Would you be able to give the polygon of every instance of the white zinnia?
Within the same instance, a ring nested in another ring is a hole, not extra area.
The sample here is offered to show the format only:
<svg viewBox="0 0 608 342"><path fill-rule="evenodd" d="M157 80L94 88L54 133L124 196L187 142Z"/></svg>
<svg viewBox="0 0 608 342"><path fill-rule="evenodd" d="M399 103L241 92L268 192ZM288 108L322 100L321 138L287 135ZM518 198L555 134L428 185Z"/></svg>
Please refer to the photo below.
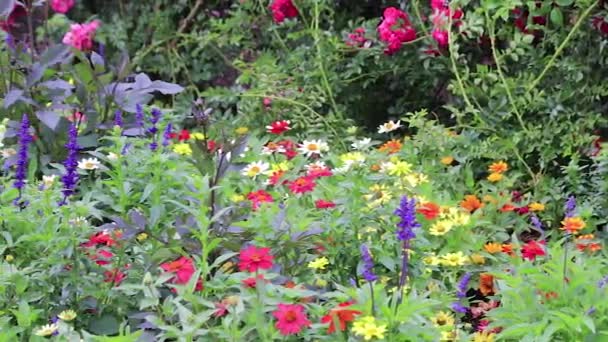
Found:
<svg viewBox="0 0 608 342"><path fill-rule="evenodd" d="M315 154L320 155L324 152L329 150L328 144L321 140L304 140L302 144L298 147L298 151L305 155L309 157Z"/></svg>
<svg viewBox="0 0 608 342"><path fill-rule="evenodd" d="M395 130L401 127L401 124L399 119L397 122L395 122L391 120L390 121L383 124L378 127L378 133L387 133Z"/></svg>
<svg viewBox="0 0 608 342"><path fill-rule="evenodd" d="M100 161L96 158L86 158L79 161L77 166L81 169L86 170L92 170L99 169L100 165Z"/></svg>
<svg viewBox="0 0 608 342"><path fill-rule="evenodd" d="M266 172L269 168L269 164L265 162L259 161L257 162L253 162L249 164L243 169L242 174L249 177L254 178L260 174L262 174Z"/></svg>

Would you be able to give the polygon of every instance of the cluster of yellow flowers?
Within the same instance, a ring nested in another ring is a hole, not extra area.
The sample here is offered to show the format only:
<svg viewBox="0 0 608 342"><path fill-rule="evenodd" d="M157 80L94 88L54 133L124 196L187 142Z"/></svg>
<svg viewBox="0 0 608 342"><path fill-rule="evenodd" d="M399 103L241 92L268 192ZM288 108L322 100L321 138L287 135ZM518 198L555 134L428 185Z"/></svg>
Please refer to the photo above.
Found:
<svg viewBox="0 0 608 342"><path fill-rule="evenodd" d="M361 336L367 341L373 339L371 338L383 339L386 331L386 325L381 325L377 324L376 319L372 316L366 316L358 319L354 322L352 330L356 335Z"/></svg>
<svg viewBox="0 0 608 342"><path fill-rule="evenodd" d="M498 161L491 164L488 168L488 170L490 173L487 178L489 182L497 182L503 179L503 173L507 171L508 169L508 165L506 162L502 161Z"/></svg>
<svg viewBox="0 0 608 342"><path fill-rule="evenodd" d="M470 221L470 214L464 212L454 207L450 207L443 209L439 216L439 220L434 223L429 229L429 234L436 236L441 236L447 233L455 227L467 225Z"/></svg>
<svg viewBox="0 0 608 342"><path fill-rule="evenodd" d="M452 267L465 265L469 261L469 257L465 256L463 252L459 251L460 252L449 253L439 256L433 255L435 254L428 255L423 258L423 262L428 265L437 266L437 265L446 266Z"/></svg>

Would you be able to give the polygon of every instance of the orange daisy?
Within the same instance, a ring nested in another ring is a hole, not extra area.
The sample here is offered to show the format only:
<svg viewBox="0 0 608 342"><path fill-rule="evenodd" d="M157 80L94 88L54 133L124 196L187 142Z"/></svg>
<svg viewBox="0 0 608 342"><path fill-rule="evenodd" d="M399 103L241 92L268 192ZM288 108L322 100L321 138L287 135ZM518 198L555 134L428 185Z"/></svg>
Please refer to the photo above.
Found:
<svg viewBox="0 0 608 342"><path fill-rule="evenodd" d="M497 173L499 174L507 171L508 169L508 165L506 162L502 161L498 161L491 164L488 168L489 172L493 173Z"/></svg>
<svg viewBox="0 0 608 342"><path fill-rule="evenodd" d="M380 152L386 152L390 154L396 153L400 151L402 147L402 143L398 140L395 139L388 141L379 147Z"/></svg>
<svg viewBox="0 0 608 342"><path fill-rule="evenodd" d="M567 217L560 223L563 225L560 229L565 231L568 233L572 234L576 234L586 226L585 222L579 217Z"/></svg>
<svg viewBox="0 0 608 342"><path fill-rule="evenodd" d="M498 243L492 242L488 243L487 242L484 246L485 251L491 254L502 252L502 245Z"/></svg>
<svg viewBox="0 0 608 342"><path fill-rule="evenodd" d="M477 196L473 195L466 195L463 201L461 201L460 206L471 213L483 207L484 205L479 199Z"/></svg>

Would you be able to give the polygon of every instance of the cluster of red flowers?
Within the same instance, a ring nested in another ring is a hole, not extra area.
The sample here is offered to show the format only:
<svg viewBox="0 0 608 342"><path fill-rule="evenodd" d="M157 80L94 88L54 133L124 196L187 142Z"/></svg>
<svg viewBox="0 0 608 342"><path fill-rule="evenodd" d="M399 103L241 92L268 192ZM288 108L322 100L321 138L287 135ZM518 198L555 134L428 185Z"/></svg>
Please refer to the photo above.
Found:
<svg viewBox="0 0 608 342"><path fill-rule="evenodd" d="M92 235L87 242L81 244L81 247L85 248L85 253L98 265L107 268L104 272L104 282L111 283L118 286L126 277L126 273L122 272L120 265L112 267L112 258L114 257L114 253L109 250L111 247L115 247L119 245L117 240L122 237L122 232L118 230L111 231L113 232L103 231ZM126 271L131 266L127 263L122 269Z"/></svg>
<svg viewBox="0 0 608 342"><path fill-rule="evenodd" d="M346 39L346 45L353 47L364 47L368 41L366 37L365 36L366 31L364 27L359 27L353 31L353 33L348 34L347 38Z"/></svg>
<svg viewBox="0 0 608 342"><path fill-rule="evenodd" d="M439 46L440 47L445 47L448 45L449 35L448 30L450 21L457 26L461 24L460 20L463 16L463 10L459 9L452 11L449 7L448 1L442 0L431 0L431 7L433 12L431 16L431 20L433 25L432 36Z"/></svg>
<svg viewBox="0 0 608 342"><path fill-rule="evenodd" d="M240 251L239 259L239 270L248 272L257 273L261 270L267 270L272 268L274 258L270 253L270 248L259 248L255 246L250 246ZM256 276L247 278L242 281L243 285L249 288L255 288L258 281L266 281L263 274L257 274Z"/></svg>
<svg viewBox="0 0 608 342"><path fill-rule="evenodd" d="M388 55L393 54L400 50L402 44L416 39L416 31L411 24L408 15L404 12L394 7L387 7L383 14L383 20L377 29L379 34L379 39L387 44L385 51Z"/></svg>
<svg viewBox="0 0 608 342"><path fill-rule="evenodd" d="M169 138L172 139L176 140L179 142L183 142L188 141L192 139L192 135L188 130L184 129L183 129L178 132L173 132L169 133ZM206 139L207 145L207 149L209 152L213 152L222 147L214 140L210 139Z"/></svg>
<svg viewBox="0 0 608 342"><path fill-rule="evenodd" d="M270 4L270 9L272 12L273 20L277 23L282 23L285 19L297 17L299 13L297 9L293 4L292 0L275 0Z"/></svg>
<svg viewBox="0 0 608 342"><path fill-rule="evenodd" d="M170 279L171 283L178 285L183 285L188 283L193 275L196 271L193 260L190 258L183 256L173 261L164 263L160 265L162 270L168 273L173 273L176 275ZM202 279L198 278L195 289L197 291L201 291L203 287ZM171 290L175 293L175 288Z"/></svg>
<svg viewBox="0 0 608 342"><path fill-rule="evenodd" d="M355 317L356 316L361 314L361 311L349 309L347 309L355 303L353 301L350 301L339 304L338 307L330 310L329 313L321 318L321 323L329 323L328 332L330 335L336 331L336 327L335 322L338 322L340 331L346 331L346 323L354 321Z"/></svg>
<svg viewBox="0 0 608 342"><path fill-rule="evenodd" d="M540 39L542 35L542 31L537 29L532 31L528 28L529 11L526 9L517 8L512 11L515 17L514 24L522 33L535 35L535 43ZM546 16L532 16L532 24L541 26L545 26L547 22ZM539 8L542 6L541 2L537 1L536 3L536 7Z"/></svg>
<svg viewBox="0 0 608 342"><path fill-rule="evenodd" d="M435 219L439 214L440 212L440 206L434 203L430 202L427 202L422 204L422 205L418 207L417 212L423 215L426 219L431 220Z"/></svg>
<svg viewBox="0 0 608 342"><path fill-rule="evenodd" d="M602 34L608 36L608 23L604 18L603 16L597 16L592 19L592 26L598 31Z"/></svg>
<svg viewBox="0 0 608 342"><path fill-rule="evenodd" d="M522 246L521 250L522 258L533 262L538 256L546 256L545 244L544 240L540 241L530 240L526 244Z"/></svg>
<svg viewBox="0 0 608 342"><path fill-rule="evenodd" d="M257 210L263 202L264 203L272 203L274 200L271 194L263 190L259 190L248 193L246 197L252 204L252 206L253 210Z"/></svg>

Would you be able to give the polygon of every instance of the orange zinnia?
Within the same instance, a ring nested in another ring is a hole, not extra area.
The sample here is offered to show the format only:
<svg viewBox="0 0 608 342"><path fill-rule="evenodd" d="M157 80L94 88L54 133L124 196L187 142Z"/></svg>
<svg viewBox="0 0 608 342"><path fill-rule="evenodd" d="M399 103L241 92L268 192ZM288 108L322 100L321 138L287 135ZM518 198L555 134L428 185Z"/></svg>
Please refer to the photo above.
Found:
<svg viewBox="0 0 608 342"><path fill-rule="evenodd" d="M389 141L388 141L381 146L380 145L379 150L383 152L387 152L390 154L396 153L400 151L402 147L402 143L398 140L394 139Z"/></svg>
<svg viewBox="0 0 608 342"><path fill-rule="evenodd" d="M498 161L491 164L488 168L489 172L493 173L497 173L499 174L504 172L508 170L508 165L506 162L502 161Z"/></svg>
<svg viewBox="0 0 608 342"><path fill-rule="evenodd" d="M509 244L502 244L502 252L509 255L509 256L513 256L514 255L513 251L513 247L511 243L507 243Z"/></svg>
<svg viewBox="0 0 608 342"><path fill-rule="evenodd" d="M579 217L567 217L560 223L564 226L562 226L561 230L565 230L568 233L572 234L576 234L586 226L585 222Z"/></svg>
<svg viewBox="0 0 608 342"><path fill-rule="evenodd" d="M502 252L502 245L498 243L490 242L492 243L486 243L484 246L485 251L491 254Z"/></svg>
<svg viewBox="0 0 608 342"><path fill-rule="evenodd" d="M474 195L466 195L463 201L461 201L460 206L464 209L472 213L473 212L483 207L485 205Z"/></svg>
<svg viewBox="0 0 608 342"><path fill-rule="evenodd" d="M485 296L492 295L496 292L494 286L494 276L488 273L481 273L480 275L479 288L480 292Z"/></svg>

